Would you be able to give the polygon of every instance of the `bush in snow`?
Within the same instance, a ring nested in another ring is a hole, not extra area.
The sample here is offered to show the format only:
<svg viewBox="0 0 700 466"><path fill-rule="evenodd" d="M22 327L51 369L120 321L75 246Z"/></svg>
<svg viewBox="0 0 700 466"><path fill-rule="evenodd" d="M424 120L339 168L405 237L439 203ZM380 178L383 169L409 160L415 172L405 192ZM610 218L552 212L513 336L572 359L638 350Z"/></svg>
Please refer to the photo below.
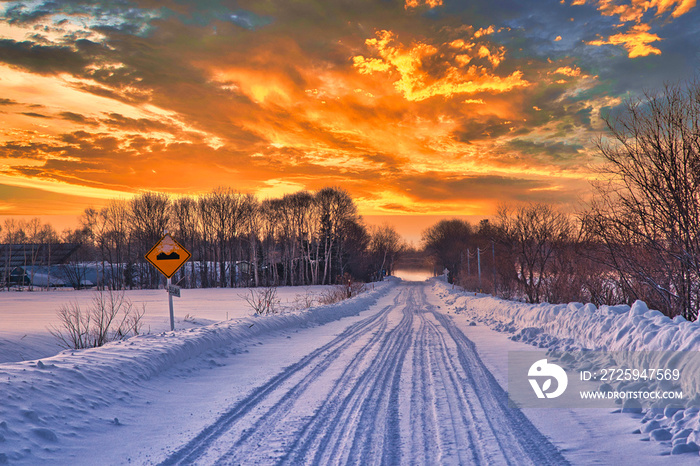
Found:
<svg viewBox="0 0 700 466"><path fill-rule="evenodd" d="M276 287L264 287L266 288L254 289L250 289L248 295L244 296L244 298L257 315L262 315L273 314L278 312L278 306L280 302L277 296L277 291Z"/></svg>
<svg viewBox="0 0 700 466"><path fill-rule="evenodd" d="M456 284L468 291L481 292L489 292L493 290L493 281L491 277L487 276L483 276L480 282L477 276L471 275L471 276L461 273L459 274L456 280ZM510 295L507 297L511 297Z"/></svg>
<svg viewBox="0 0 700 466"><path fill-rule="evenodd" d="M295 295L294 302L294 307L299 310L311 308L317 303L317 299L313 292L306 288L304 294L299 294Z"/></svg>
<svg viewBox="0 0 700 466"><path fill-rule="evenodd" d="M355 296L366 290L366 287L364 283L353 281L347 273L343 278L343 284L337 285L334 287L330 288L321 294L318 300L320 304L325 304L323 305L332 304Z"/></svg>
<svg viewBox="0 0 700 466"><path fill-rule="evenodd" d="M319 303L323 305L327 305L336 303L348 298L347 297L344 288L341 284L328 289L321 293L318 299Z"/></svg>
<svg viewBox="0 0 700 466"><path fill-rule="evenodd" d="M48 330L58 341L60 346L70 349L78 349L102 346L110 341L121 340L140 333L142 325L141 319L145 313L145 303L140 310L136 309L126 296L124 291L101 290L96 292L91 304L84 310L77 301L61 306L57 312L60 322L59 326L51 325Z"/></svg>

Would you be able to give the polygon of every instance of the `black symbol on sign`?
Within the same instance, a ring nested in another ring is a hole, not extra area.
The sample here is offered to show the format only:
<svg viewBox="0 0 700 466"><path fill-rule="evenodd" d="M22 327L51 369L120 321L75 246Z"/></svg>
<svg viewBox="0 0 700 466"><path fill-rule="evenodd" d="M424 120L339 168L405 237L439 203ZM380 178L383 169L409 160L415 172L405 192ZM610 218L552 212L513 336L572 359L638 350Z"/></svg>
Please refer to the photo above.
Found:
<svg viewBox="0 0 700 466"><path fill-rule="evenodd" d="M162 252L156 256L157 261L158 260L176 260L180 259L180 255L175 252L169 253L171 254L166 254Z"/></svg>

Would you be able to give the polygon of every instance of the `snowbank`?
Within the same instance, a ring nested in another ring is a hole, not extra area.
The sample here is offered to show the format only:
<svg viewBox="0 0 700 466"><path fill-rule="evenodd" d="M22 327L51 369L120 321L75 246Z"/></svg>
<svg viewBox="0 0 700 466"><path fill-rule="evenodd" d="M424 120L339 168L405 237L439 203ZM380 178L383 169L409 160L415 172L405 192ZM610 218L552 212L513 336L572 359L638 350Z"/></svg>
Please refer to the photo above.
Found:
<svg viewBox="0 0 700 466"><path fill-rule="evenodd" d="M565 352L583 350L606 352L611 359L624 358L624 362L615 360L619 367L658 368L679 369L680 381L676 387L661 382L649 383L653 388L682 388L686 401L680 404L675 399L671 404L658 402L645 411L639 433L645 436L644 440L668 442L671 454L697 454L700 444L700 322L690 322L680 316L671 319L656 310L649 310L645 302L637 301L630 307L626 305L596 307L592 304L572 303L556 305L545 303L535 305L498 299L488 295L479 295L451 288L443 282L435 280L433 285L437 294L441 296L456 314L465 315L474 322L481 322L499 331L512 333L511 339L555 351ZM632 388L631 382L621 382L616 389Z"/></svg>
<svg viewBox="0 0 700 466"><path fill-rule="evenodd" d="M92 411L129 398L133 386L197 357L206 358L208 354L223 351L234 351L248 340L274 332L323 324L359 313L373 304L396 284L396 280L389 280L354 298L332 305L320 306L297 312L271 316L257 316L179 331L136 336L127 340L108 344L103 347L77 351L69 350L42 360L0 364L0 464L13 460L31 461L37 451L51 451L62 436L74 436L87 426Z"/></svg>
<svg viewBox="0 0 700 466"><path fill-rule="evenodd" d="M631 307L626 305L596 307L592 304L575 303L552 305L547 303L534 305L504 301L493 297L482 297L462 296L455 299L455 306L459 308L467 305L474 310L504 324L513 324L520 328L536 327L541 329L546 333L561 339L571 339L583 347L595 350L620 351L700 351L700 322L690 322L679 316L672 320L657 310L649 310L644 302L636 301Z"/></svg>

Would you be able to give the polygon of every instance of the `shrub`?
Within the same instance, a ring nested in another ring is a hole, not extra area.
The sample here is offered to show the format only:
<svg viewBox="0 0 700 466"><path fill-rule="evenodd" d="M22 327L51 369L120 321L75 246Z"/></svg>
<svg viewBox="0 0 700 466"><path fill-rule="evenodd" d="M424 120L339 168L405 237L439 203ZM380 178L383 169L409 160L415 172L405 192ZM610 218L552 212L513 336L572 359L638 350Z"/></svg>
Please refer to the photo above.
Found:
<svg viewBox="0 0 700 466"><path fill-rule="evenodd" d="M344 287L341 285L336 285L325 290L321 293L318 299L319 303L324 305L333 304L341 301L347 298L346 297Z"/></svg>
<svg viewBox="0 0 700 466"><path fill-rule="evenodd" d="M266 288L254 289L250 289L248 295L244 296L244 298L257 315L265 315L278 312L278 306L280 302L277 298L277 291L276 287L264 287Z"/></svg>
<svg viewBox="0 0 700 466"><path fill-rule="evenodd" d="M332 304L357 295L366 290L365 283L356 282L346 274L343 278L343 283L330 288L322 293L321 294L318 300L320 304Z"/></svg>
<svg viewBox="0 0 700 466"><path fill-rule="evenodd" d="M61 306L57 312L60 322L58 326L52 325L47 329L57 339L60 346L69 349L82 349L102 346L110 341L121 340L140 333L142 326L142 319L145 313L145 303L139 311L125 296L125 291L99 290L93 297L92 303L84 310L76 300Z"/></svg>
<svg viewBox="0 0 700 466"><path fill-rule="evenodd" d="M309 289L305 289L304 294L296 294L294 300L294 308L298 310L307 309L314 306L318 301L315 295Z"/></svg>

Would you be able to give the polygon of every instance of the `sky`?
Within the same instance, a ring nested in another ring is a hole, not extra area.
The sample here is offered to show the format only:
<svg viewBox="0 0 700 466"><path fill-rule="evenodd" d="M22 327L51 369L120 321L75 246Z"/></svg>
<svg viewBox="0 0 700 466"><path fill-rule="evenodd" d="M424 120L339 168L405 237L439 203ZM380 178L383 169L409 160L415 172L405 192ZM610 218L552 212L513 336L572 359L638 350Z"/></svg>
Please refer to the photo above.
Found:
<svg viewBox="0 0 700 466"><path fill-rule="evenodd" d="M228 187L264 198L334 185L350 192L368 223L393 222L409 239L419 239L420 231L442 216L476 219L493 215L499 203L548 202L573 212L588 195L599 159L595 140L605 132L604 117L643 92L696 76L700 55L700 16L695 0L411 0L99 1L0 1L0 215L75 219L85 208L150 190L182 195L204 193L216 187Z"/></svg>

